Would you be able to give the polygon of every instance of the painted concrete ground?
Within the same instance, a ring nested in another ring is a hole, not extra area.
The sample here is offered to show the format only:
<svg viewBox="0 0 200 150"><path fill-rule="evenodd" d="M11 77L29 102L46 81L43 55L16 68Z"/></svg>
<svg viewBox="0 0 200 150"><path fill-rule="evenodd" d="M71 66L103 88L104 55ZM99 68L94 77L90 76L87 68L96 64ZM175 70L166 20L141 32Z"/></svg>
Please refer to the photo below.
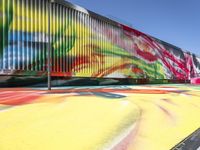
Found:
<svg viewBox="0 0 200 150"><path fill-rule="evenodd" d="M153 86L147 85L145 86L116 86L94 87L72 87L55 89L50 92L40 89L16 88L4 88L0 89L0 150L91 150L163 150L167 150L173 147L193 132L200 127L200 87L188 85L159 85Z"/></svg>

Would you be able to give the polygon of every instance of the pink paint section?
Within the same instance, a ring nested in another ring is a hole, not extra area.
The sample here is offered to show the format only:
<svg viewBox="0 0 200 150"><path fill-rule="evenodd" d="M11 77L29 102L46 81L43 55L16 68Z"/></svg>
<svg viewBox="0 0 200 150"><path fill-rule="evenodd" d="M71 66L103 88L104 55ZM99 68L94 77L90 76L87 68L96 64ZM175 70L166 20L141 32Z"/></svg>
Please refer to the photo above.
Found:
<svg viewBox="0 0 200 150"><path fill-rule="evenodd" d="M128 150L128 149L130 145L132 141L133 143L133 140L136 135L138 131L138 127L136 124L136 126L125 138L112 148L112 150Z"/></svg>
<svg viewBox="0 0 200 150"><path fill-rule="evenodd" d="M200 85L200 77L196 77L198 78L192 78L191 80L191 84Z"/></svg>

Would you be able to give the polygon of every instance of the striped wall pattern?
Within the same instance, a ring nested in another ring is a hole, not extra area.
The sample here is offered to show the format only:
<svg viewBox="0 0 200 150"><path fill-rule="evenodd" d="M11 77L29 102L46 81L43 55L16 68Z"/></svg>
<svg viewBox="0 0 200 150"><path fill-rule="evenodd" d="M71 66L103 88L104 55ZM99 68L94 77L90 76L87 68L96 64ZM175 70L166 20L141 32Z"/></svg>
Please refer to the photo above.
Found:
<svg viewBox="0 0 200 150"><path fill-rule="evenodd" d="M47 0L0 0L0 70L0 74L4 74L7 70L12 75L45 75L47 71L47 63L48 45L50 41L51 55L51 64L52 76L87 77L123 78L139 78L162 79L176 79L183 80L198 76L200 72L200 57L185 51L172 45L152 37L122 24L115 22L93 13L84 9L80 11L75 7L53 3ZM50 6L51 12L48 11Z"/></svg>

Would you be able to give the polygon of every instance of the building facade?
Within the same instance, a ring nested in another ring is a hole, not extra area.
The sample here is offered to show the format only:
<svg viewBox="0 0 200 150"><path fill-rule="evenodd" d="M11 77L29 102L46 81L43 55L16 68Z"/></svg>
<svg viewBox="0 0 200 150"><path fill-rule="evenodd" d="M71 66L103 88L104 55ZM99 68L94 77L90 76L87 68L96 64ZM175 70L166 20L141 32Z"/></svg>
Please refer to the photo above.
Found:
<svg viewBox="0 0 200 150"><path fill-rule="evenodd" d="M39 77L47 75L48 59L48 54L50 51L51 72L51 76L56 77L63 77L102 78L122 79L124 78L135 79L164 80L183 81L188 80L199 75L200 71L200 58L194 54L185 51L177 47L136 30L130 27L102 16L90 11L62 0L56 0L52 1L46 0L0 0L0 72L0 76L37 76Z"/></svg>

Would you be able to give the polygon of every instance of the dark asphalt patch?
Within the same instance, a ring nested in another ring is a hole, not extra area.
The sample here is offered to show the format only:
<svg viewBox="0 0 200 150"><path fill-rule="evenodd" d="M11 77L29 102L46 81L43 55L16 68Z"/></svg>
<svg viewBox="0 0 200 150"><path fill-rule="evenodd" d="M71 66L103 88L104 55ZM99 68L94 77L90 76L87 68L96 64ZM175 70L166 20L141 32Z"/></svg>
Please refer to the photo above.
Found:
<svg viewBox="0 0 200 150"><path fill-rule="evenodd" d="M171 149L172 150L196 150L200 148L200 128L197 129L197 130L192 133L192 134L187 137L182 141L176 145L176 146Z"/></svg>

